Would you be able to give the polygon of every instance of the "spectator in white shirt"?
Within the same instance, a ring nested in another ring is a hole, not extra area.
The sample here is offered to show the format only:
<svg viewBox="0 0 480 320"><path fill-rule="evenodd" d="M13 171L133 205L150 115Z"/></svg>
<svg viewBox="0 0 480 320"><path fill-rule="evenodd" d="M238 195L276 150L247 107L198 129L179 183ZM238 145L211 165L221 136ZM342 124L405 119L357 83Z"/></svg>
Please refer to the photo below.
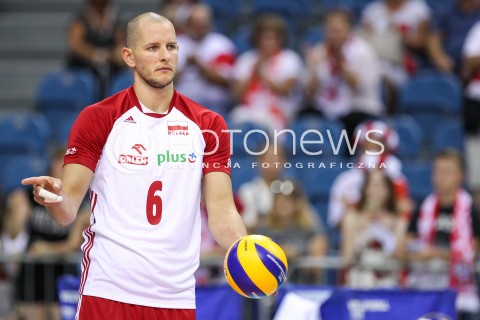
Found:
<svg viewBox="0 0 480 320"><path fill-rule="evenodd" d="M284 22L280 17L273 15L266 15L258 18L253 28L252 37L254 48L242 54L236 62L234 70L234 94L240 104L233 110L232 119L239 122L246 121L256 122L273 130L285 128L288 122L293 119L299 110L301 99L300 85L303 69L301 58L297 53L289 49L284 48L287 36L287 30Z"/></svg>
<svg viewBox="0 0 480 320"><path fill-rule="evenodd" d="M352 33L350 12L343 9L332 9L327 15L325 28L326 36L325 42L319 44L308 51L306 57L310 74L308 92L314 99L315 108L328 118L342 120L350 135L357 125L371 117L382 115L383 107L381 100L381 81L379 60L371 46L366 42Z"/></svg>
<svg viewBox="0 0 480 320"><path fill-rule="evenodd" d="M477 133L480 126L480 20L471 29L467 35L464 45L463 52L464 59L463 60L463 65L462 76L467 84L465 93L464 116L464 122L467 133L473 134Z"/></svg>
<svg viewBox="0 0 480 320"><path fill-rule="evenodd" d="M178 71L176 81L177 90L193 100L213 110L222 114L226 114L231 106L230 86L233 66L235 59L235 48L233 43L225 36L218 33L212 32L212 12L208 6L201 4L196 4L191 7L185 26L185 33L178 35L177 40L180 48L179 52Z"/></svg>
<svg viewBox="0 0 480 320"><path fill-rule="evenodd" d="M361 196L361 188L369 171L373 169L381 169L385 171L387 176L392 180L395 193L402 216L408 216L411 210L412 205L410 199L408 187L408 182L402 172L402 164L398 158L394 155L399 143L399 139L398 134L385 123L380 121L367 121L359 126L356 131L360 134L358 141L360 148L358 158L358 165L339 174L335 180L331 188L329 202L328 223L331 228L340 228L346 212L356 206L360 200ZM374 139L376 142L369 142L365 134L367 130L378 130L383 132L382 134L374 135L369 134L370 139ZM366 151L375 152L379 152L377 142L383 143L384 149L381 155L369 155Z"/></svg>
<svg viewBox="0 0 480 320"><path fill-rule="evenodd" d="M397 87L402 86L408 79L408 74L414 72L418 67L420 55L424 54L426 40L431 11L424 0L378 0L369 4L362 13L362 28L368 39L372 40L376 38L378 42L373 42L374 46L382 60L382 71L387 80ZM386 48L398 51L387 53ZM392 41L397 41L396 46Z"/></svg>

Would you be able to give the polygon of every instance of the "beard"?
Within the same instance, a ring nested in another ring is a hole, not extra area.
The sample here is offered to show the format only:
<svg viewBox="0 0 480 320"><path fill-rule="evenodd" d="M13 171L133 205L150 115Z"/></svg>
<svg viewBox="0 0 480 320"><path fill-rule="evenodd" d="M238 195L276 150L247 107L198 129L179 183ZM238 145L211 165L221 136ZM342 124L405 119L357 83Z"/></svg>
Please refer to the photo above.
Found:
<svg viewBox="0 0 480 320"><path fill-rule="evenodd" d="M148 85L149 85L154 88L161 89L165 88L173 82L173 76L170 80L166 81L158 81L154 79L149 78L151 79L144 78L142 77Z"/></svg>
<svg viewBox="0 0 480 320"><path fill-rule="evenodd" d="M163 81L156 79L150 76L146 71L142 69L143 70L137 70L138 73L143 80L150 86L157 89L162 89L166 87L172 83L174 79L174 75L169 79L167 79Z"/></svg>

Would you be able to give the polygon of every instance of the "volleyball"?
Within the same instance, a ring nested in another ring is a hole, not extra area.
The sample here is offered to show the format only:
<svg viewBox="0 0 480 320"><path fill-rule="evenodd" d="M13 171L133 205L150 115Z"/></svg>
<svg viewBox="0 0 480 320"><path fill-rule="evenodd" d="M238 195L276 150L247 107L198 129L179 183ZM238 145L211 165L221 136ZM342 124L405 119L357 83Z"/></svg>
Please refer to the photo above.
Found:
<svg viewBox="0 0 480 320"><path fill-rule="evenodd" d="M229 249L226 254L224 262L224 269L226 278L229 284L236 292L245 297L257 299L274 294L282 285L287 280L288 263L284 252L281 247L268 237L261 235L248 235L235 242Z"/></svg>

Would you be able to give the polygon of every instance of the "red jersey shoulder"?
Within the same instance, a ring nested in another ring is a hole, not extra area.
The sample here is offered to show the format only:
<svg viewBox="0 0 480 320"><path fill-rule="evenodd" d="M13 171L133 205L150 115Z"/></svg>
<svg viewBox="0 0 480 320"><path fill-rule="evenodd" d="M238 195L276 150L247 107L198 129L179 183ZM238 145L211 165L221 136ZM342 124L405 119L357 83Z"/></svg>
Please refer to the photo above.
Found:
<svg viewBox="0 0 480 320"><path fill-rule="evenodd" d="M135 105L131 100L127 89L106 99L86 107L80 114L71 128L68 143L68 150L65 160L65 164L70 163L79 163L95 171L96 166L106 142L116 120L125 112Z"/></svg>
<svg viewBox="0 0 480 320"><path fill-rule="evenodd" d="M136 99L132 99L130 91L134 89L130 87L89 106L88 106L82 111L77 120L81 121L86 126L88 125L84 122L90 122L91 125L95 124L95 127L101 127L108 132L111 130L115 121L131 108L137 106L139 102L133 101Z"/></svg>
<svg viewBox="0 0 480 320"><path fill-rule="evenodd" d="M113 116L115 120L133 107L139 106L137 100L136 102L136 97L132 97L131 91L134 89L131 87L128 88L108 97L103 100L89 106L93 108L98 112L103 114L107 114Z"/></svg>
<svg viewBox="0 0 480 320"><path fill-rule="evenodd" d="M213 130L221 126L223 130L227 128L226 123L222 116L215 112L203 106L183 95L177 92L177 96L178 95L175 107L187 117L198 125L202 130L207 129Z"/></svg>

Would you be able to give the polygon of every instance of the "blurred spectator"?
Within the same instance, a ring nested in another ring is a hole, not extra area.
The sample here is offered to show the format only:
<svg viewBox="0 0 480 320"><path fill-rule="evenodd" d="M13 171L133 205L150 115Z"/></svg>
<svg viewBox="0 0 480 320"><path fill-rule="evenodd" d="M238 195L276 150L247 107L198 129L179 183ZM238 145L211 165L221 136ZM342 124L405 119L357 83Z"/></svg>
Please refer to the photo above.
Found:
<svg viewBox="0 0 480 320"><path fill-rule="evenodd" d="M243 207L242 216L247 229L251 230L258 226L261 220L271 211L273 204L273 194L271 191L270 186L273 181L283 178L283 167L286 160L284 148L279 147L276 151L274 144L270 144L266 151L258 156L258 167L261 173L254 179L241 185L238 191L238 197L240 202Z"/></svg>
<svg viewBox="0 0 480 320"><path fill-rule="evenodd" d="M431 13L430 9L424 0L376 0L365 7L362 13L362 33L366 39L370 41L374 46L382 61L382 72L385 79L392 88L397 88L402 86L408 79L408 74L416 71L419 67L420 62L425 58L425 45Z"/></svg>
<svg viewBox="0 0 480 320"><path fill-rule="evenodd" d="M179 53L178 70L176 78L176 87L178 91L195 101L213 110L222 114L226 114L231 105L232 98L229 89L235 56L235 49L233 44L228 38L221 34L212 32L212 12L208 6L202 4L198 4L191 7L189 15L185 25L185 32L177 37L177 41L180 49Z"/></svg>
<svg viewBox="0 0 480 320"><path fill-rule="evenodd" d="M109 82L112 76L122 68L125 67L121 54L121 49L124 45L125 39L125 31L118 21L118 14L116 9L110 0L86 0L85 7L70 24L68 32L68 42L69 50L67 64L68 68L86 68L92 71L96 74L98 81L99 99L105 97L107 93Z"/></svg>
<svg viewBox="0 0 480 320"><path fill-rule="evenodd" d="M471 29L466 38L463 51L464 58L463 59L463 68L462 73L465 83L467 83L465 95L464 112L464 124L466 132L470 134L477 134L480 126L480 20Z"/></svg>
<svg viewBox="0 0 480 320"><path fill-rule="evenodd" d="M433 19L431 31L428 37L428 49L430 58L437 69L443 72L453 72L459 74L462 63L462 49L468 32L475 23L480 20L480 0L457 0L450 6L446 6L444 10L438 12Z"/></svg>
<svg viewBox="0 0 480 320"><path fill-rule="evenodd" d="M160 2L160 14L164 16L171 21L175 28L177 36L183 33L188 16L190 13L191 7L200 2L197 0L165 0Z"/></svg>
<svg viewBox="0 0 480 320"><path fill-rule="evenodd" d="M377 0L366 6L362 13L361 36L373 45L381 60L381 66L384 89L388 111L392 113L396 111L398 89L404 85L408 79L409 74L414 73L421 65L426 63L426 49L425 44L428 33L428 26L431 15L430 9L424 0Z"/></svg>
<svg viewBox="0 0 480 320"><path fill-rule="evenodd" d="M395 193L397 199L399 212L403 215L409 215L412 206L409 197L408 182L402 172L402 162L394 155L399 143L399 138L397 133L385 123L380 121L368 121L360 125L356 130L358 137L358 165L339 174L335 180L330 191L328 219L330 227L335 228L340 227L346 211L357 206L361 198L361 189L366 176L371 169L382 169L393 182ZM382 145L384 149L382 152Z"/></svg>
<svg viewBox="0 0 480 320"><path fill-rule="evenodd" d="M421 289L442 289L450 287L458 291L456 306L460 313L459 319L471 319L472 313L477 315L480 308L476 286L474 278L476 251L478 247L480 236L480 226L478 214L474 207L471 195L462 187L465 169L462 157L459 153L453 150L446 150L439 153L434 160L434 167L432 179L434 190L423 202L411 220L408 230L407 245L409 260L413 262L430 263L430 267L436 262L443 262L449 265L448 271L442 272L429 271L427 266L413 264L409 279L409 287Z"/></svg>
<svg viewBox="0 0 480 320"><path fill-rule="evenodd" d="M398 286L400 272L396 270L377 270L388 266L388 259L400 257L402 238L405 233L407 223L407 219L401 217L399 213L393 183L383 170L372 170L367 175L361 191L361 197L357 207L346 214L341 230L341 252L342 256L349 267L346 276L346 285L357 288L392 287Z"/></svg>
<svg viewBox="0 0 480 320"><path fill-rule="evenodd" d="M33 243L28 251L30 257L58 256L75 252L79 250L84 239L82 233L90 224L90 208L84 206L79 213L68 234L67 238L61 241L46 241L38 240Z"/></svg>
<svg viewBox="0 0 480 320"><path fill-rule="evenodd" d="M356 126L360 123L373 116L380 115L383 110L381 99L380 72L379 60L371 47L363 40L353 34L351 28L351 19L350 12L342 9L334 9L328 12L326 19L325 42L310 49L306 58L310 75L310 81L307 92L314 97L314 107L328 118L342 120L350 136Z"/></svg>
<svg viewBox="0 0 480 320"><path fill-rule="evenodd" d="M8 320L13 310L14 302L13 300L15 279L18 273L19 267L18 259L24 254L29 240L28 234L23 228L18 227L28 214L29 209L28 202L28 197L23 190L13 190L7 197L7 202L3 206L3 200L1 205L0 226L0 255L8 257L8 261L4 264L0 263L0 320L4 315ZM15 215L10 214L12 208L16 208Z"/></svg>
<svg viewBox="0 0 480 320"><path fill-rule="evenodd" d="M256 229L256 233L269 237L282 247L288 259L309 256L321 257L325 255L327 250L327 238L324 228L316 217L301 187L298 183L291 180L275 180L271 185L271 191L273 194L273 204L271 210L266 216L262 224Z"/></svg>
<svg viewBox="0 0 480 320"><path fill-rule="evenodd" d="M288 122L294 118L299 109L301 97L300 79L302 79L303 67L301 58L297 53L289 49L283 48L287 41L287 31L285 23L280 17L273 15L265 15L257 18L252 33L252 43L255 48L240 55L234 67L234 95L240 103L233 111L231 116L234 121L240 122L247 121L256 122L273 130L285 128Z"/></svg>
<svg viewBox="0 0 480 320"><path fill-rule="evenodd" d="M35 258L41 252L48 252L41 244L63 241L67 238L71 227L63 228L56 224L47 212L44 207L36 204L33 199L33 194L29 194L25 189L13 191L7 200L8 205L5 220L5 232L10 239L15 239L15 243L11 243L10 253L18 253L26 249L27 258ZM57 254L57 259L49 262L37 262L33 260L23 262L19 270L16 283L16 293L18 305L17 311L19 319L59 319L59 310L57 305L58 295L56 288L56 278L64 274L77 274L77 263L71 264L59 262ZM49 175L56 177L61 177L65 148L57 148L52 156Z"/></svg>

